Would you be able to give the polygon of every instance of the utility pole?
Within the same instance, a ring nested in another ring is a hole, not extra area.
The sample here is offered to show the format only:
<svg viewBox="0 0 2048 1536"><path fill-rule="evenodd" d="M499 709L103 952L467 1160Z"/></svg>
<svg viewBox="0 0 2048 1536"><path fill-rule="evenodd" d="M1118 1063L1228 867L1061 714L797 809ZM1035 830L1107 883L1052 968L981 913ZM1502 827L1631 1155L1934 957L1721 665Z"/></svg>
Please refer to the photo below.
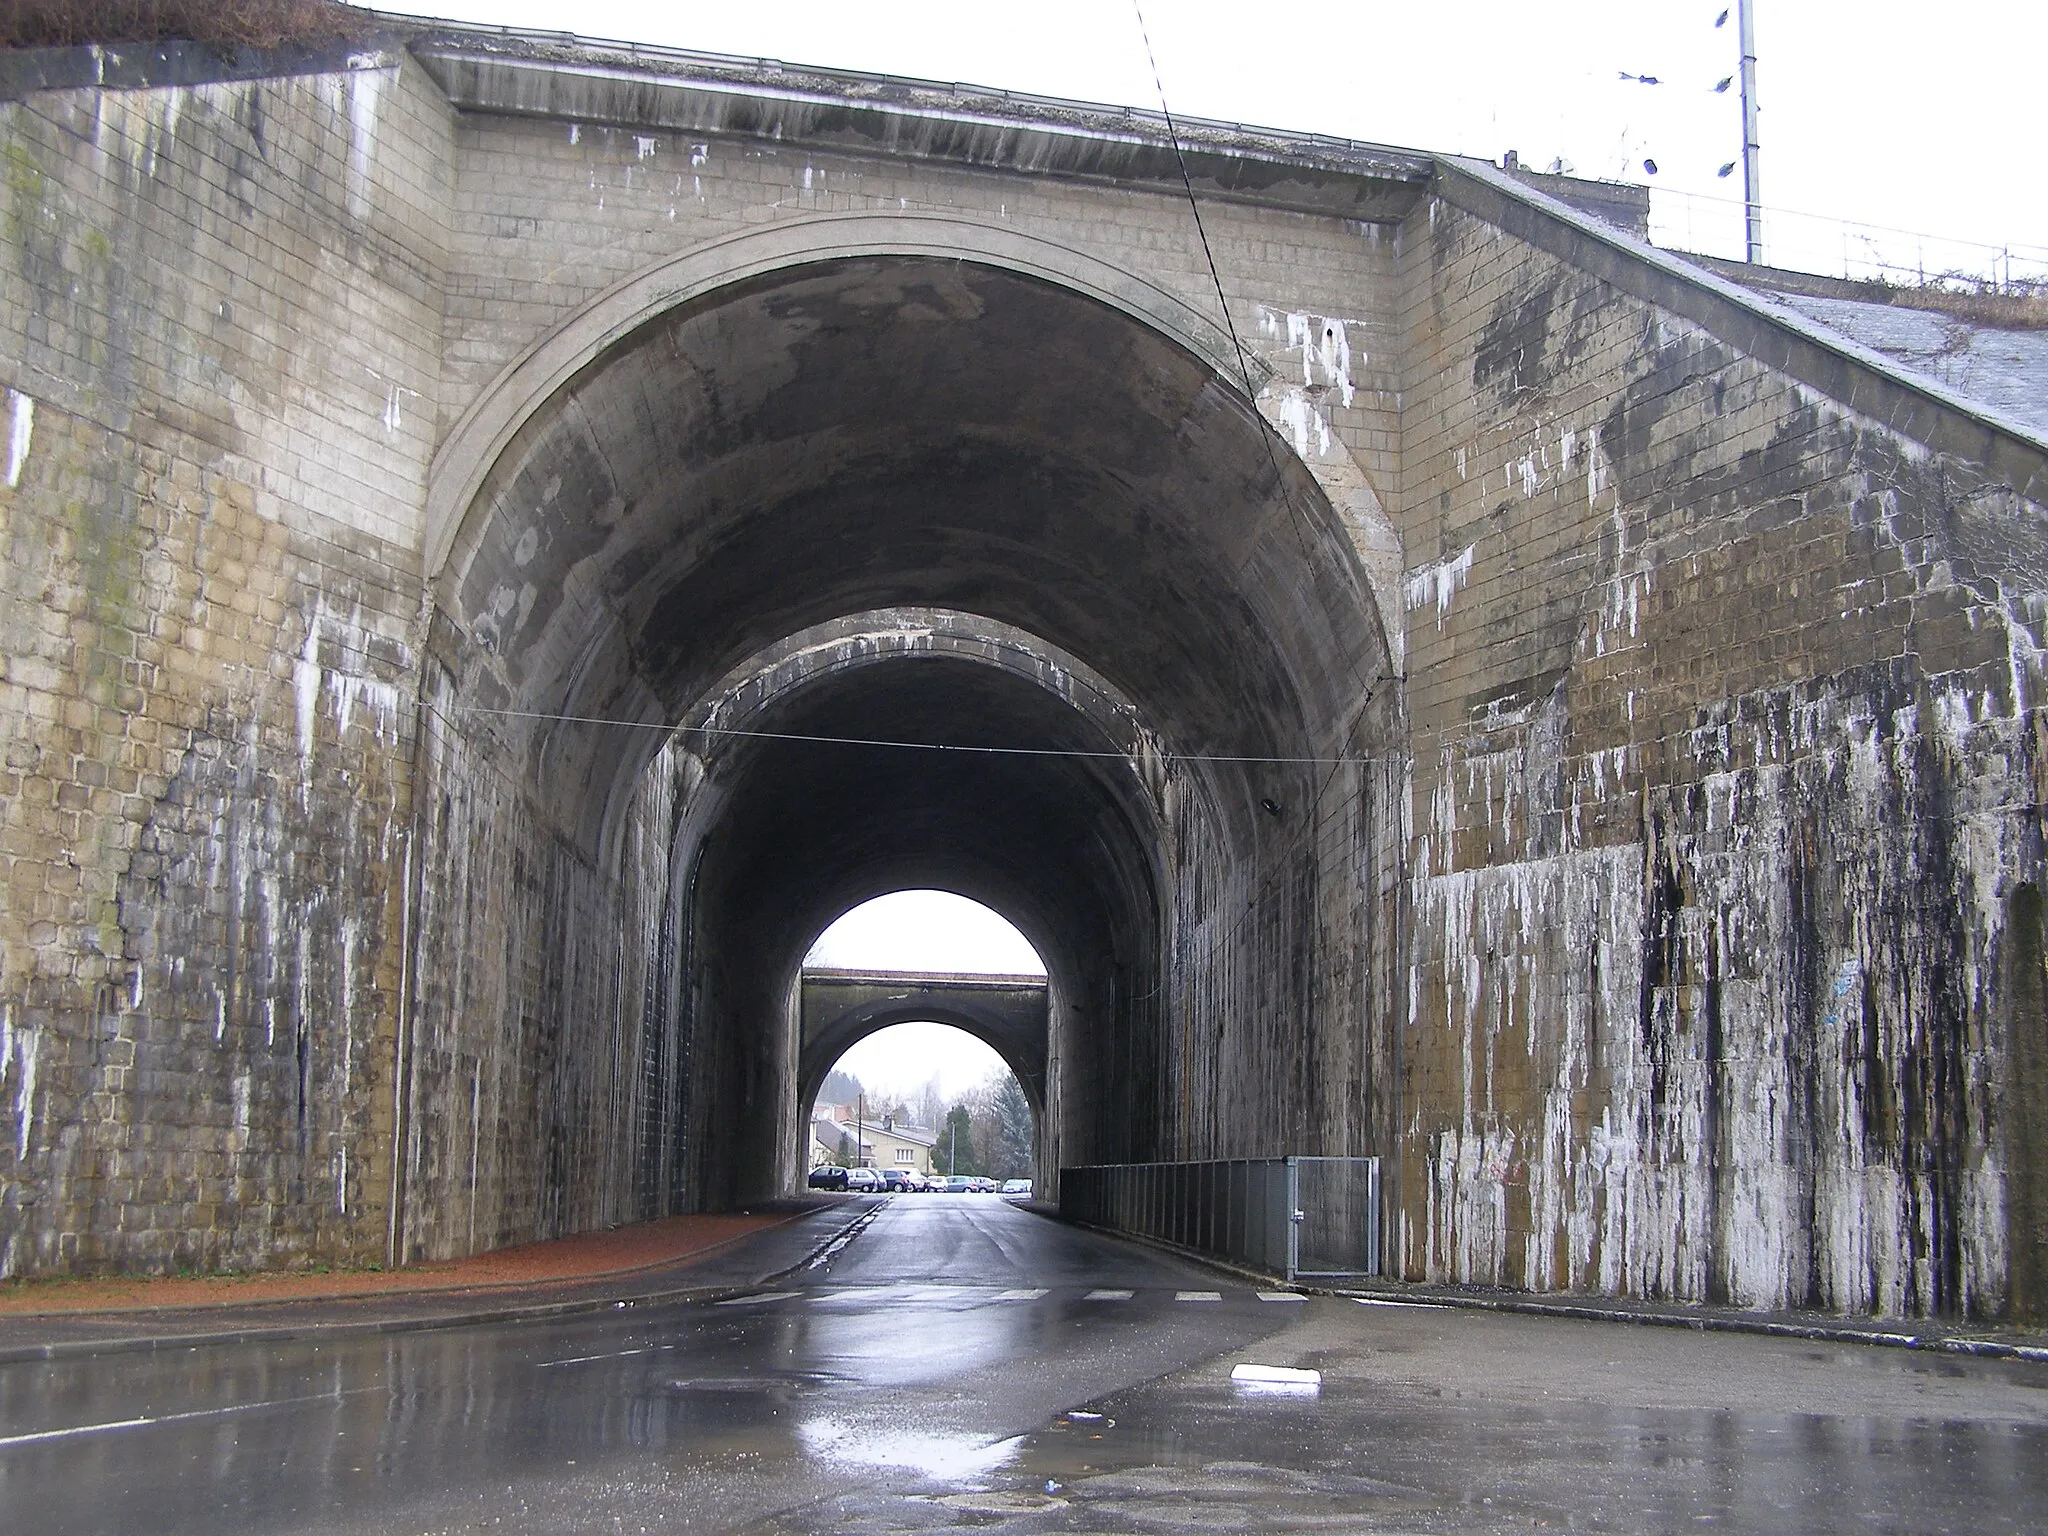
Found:
<svg viewBox="0 0 2048 1536"><path fill-rule="evenodd" d="M864 1092L857 1093L855 1167L866 1167L864 1144Z"/></svg>
<svg viewBox="0 0 2048 1536"><path fill-rule="evenodd" d="M1743 122L1746 259L1749 264L1760 265L1763 261L1763 245L1759 174L1758 112L1756 96L1756 52L1753 27L1753 0L1737 0L1739 41L1741 53L1740 70L1741 103Z"/></svg>

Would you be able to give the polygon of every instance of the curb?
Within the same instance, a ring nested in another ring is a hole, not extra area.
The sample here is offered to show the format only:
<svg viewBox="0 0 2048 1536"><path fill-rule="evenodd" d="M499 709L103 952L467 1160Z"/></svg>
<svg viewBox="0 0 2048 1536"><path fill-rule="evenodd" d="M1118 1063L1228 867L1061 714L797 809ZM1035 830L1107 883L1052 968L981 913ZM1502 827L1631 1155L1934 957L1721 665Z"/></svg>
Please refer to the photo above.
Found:
<svg viewBox="0 0 2048 1536"><path fill-rule="evenodd" d="M623 1295L617 1292L556 1302L481 1307L457 1313L279 1324L170 1335L143 1335L121 1338L64 1340L0 1347L0 1365L68 1360L115 1353L157 1352L206 1347L409 1333L501 1322L542 1320L647 1305L721 1299L745 1293L822 1261L873 1219L877 1207L870 1207L830 1232L797 1261L742 1283L670 1287ZM699 1252L708 1253L758 1234L745 1234ZM642 1266L613 1274L630 1275L660 1266ZM290 1306L291 1300L255 1304Z"/></svg>
<svg viewBox="0 0 2048 1536"><path fill-rule="evenodd" d="M2048 1345L2031 1345L1959 1335L1912 1333L1823 1321L1803 1322L1728 1312L1700 1313L1645 1310L1579 1302L1408 1289L1337 1289L1297 1285L1294 1289L1353 1300L1519 1314L1618 1324L1681 1328L1699 1332L1737 1333L1837 1344L1852 1344L2048 1364Z"/></svg>
<svg viewBox="0 0 2048 1536"><path fill-rule="evenodd" d="M1807 1322L1735 1312L1662 1311L1605 1305L1595 1300L1577 1301L1400 1287L1342 1288L1287 1280L1153 1238L1063 1217L1049 1210L1054 1219L1162 1253L1226 1275L1300 1293L1371 1302L1420 1305L1621 1324L1683 1328L1699 1332L1736 1333L1839 1344L1849 1344L2048 1364L2048 1343L2026 1344L1963 1335L1914 1333L1822 1321Z"/></svg>

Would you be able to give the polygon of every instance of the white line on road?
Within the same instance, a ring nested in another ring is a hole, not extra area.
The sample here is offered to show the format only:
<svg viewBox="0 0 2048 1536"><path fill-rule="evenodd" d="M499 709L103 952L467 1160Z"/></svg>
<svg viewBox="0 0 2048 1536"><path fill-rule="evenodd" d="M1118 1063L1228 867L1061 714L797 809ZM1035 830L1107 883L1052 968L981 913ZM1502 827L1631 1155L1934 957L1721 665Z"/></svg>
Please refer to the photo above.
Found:
<svg viewBox="0 0 2048 1536"><path fill-rule="evenodd" d="M1301 1386L1319 1386L1321 1382L1320 1372L1313 1369L1305 1369L1250 1363L1239 1363L1233 1369L1231 1379L1235 1382L1249 1382L1276 1385Z"/></svg>
<svg viewBox="0 0 2048 1536"><path fill-rule="evenodd" d="M1127 1301L1133 1298L1133 1291L1126 1289L1097 1289L1089 1292L1083 1299L1093 1301Z"/></svg>
<svg viewBox="0 0 2048 1536"><path fill-rule="evenodd" d="M1215 1291L1184 1290L1176 1292L1175 1298L1176 1302L1220 1302L1222 1293Z"/></svg>
<svg viewBox="0 0 2048 1536"><path fill-rule="evenodd" d="M278 1400L272 1400L75 1426L0 1438L0 1450L114 1431L208 1418L216 1418L266 1408L338 1401L342 1397L370 1391L389 1390L381 1385Z"/></svg>
<svg viewBox="0 0 2048 1536"><path fill-rule="evenodd" d="M658 1346L646 1346L638 1348L537 1362L536 1368L546 1368L577 1363L631 1357L651 1352Z"/></svg>
<svg viewBox="0 0 2048 1536"><path fill-rule="evenodd" d="M1050 1293L1047 1288L1018 1288L1001 1291L992 1298L996 1301L1028 1301L1042 1298Z"/></svg>
<svg viewBox="0 0 2048 1536"><path fill-rule="evenodd" d="M1256 1294L1261 1302L1296 1303L1304 1302L1307 1298L1300 1293L1281 1291L1260 1290Z"/></svg>
<svg viewBox="0 0 2048 1536"><path fill-rule="evenodd" d="M1355 1297L1351 1298L1360 1305L1423 1310L1450 1310L1445 1304L1398 1299L1382 1298Z"/></svg>

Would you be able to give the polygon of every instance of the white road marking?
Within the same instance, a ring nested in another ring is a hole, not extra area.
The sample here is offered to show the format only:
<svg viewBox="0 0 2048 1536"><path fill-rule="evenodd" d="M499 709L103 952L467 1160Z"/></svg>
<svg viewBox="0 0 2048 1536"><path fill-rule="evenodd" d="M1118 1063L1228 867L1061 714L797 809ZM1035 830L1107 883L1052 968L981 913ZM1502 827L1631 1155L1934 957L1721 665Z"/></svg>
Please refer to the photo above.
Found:
<svg viewBox="0 0 2048 1536"><path fill-rule="evenodd" d="M1083 1299L1093 1301L1127 1301L1133 1298L1133 1291L1126 1289L1097 1289L1089 1292Z"/></svg>
<svg viewBox="0 0 2048 1536"><path fill-rule="evenodd" d="M1049 1294L1048 1288L1020 1288L1005 1290L995 1295L993 1301L1027 1301L1039 1299Z"/></svg>
<svg viewBox="0 0 2048 1536"><path fill-rule="evenodd" d="M631 1349L537 1362L536 1368L546 1368L577 1363L631 1357L651 1352L658 1346L645 1346Z"/></svg>
<svg viewBox="0 0 2048 1536"><path fill-rule="evenodd" d="M1281 1291L1260 1290L1256 1294L1261 1302L1296 1303L1304 1302L1307 1298L1300 1293Z"/></svg>
<svg viewBox="0 0 2048 1536"><path fill-rule="evenodd" d="M1295 1386L1319 1386L1321 1382L1320 1372L1313 1369L1302 1369L1241 1362L1232 1369L1232 1381Z"/></svg>
<svg viewBox="0 0 2048 1536"><path fill-rule="evenodd" d="M1360 1305L1423 1310L1450 1310L1445 1304L1386 1298L1352 1297Z"/></svg>
<svg viewBox="0 0 2048 1536"><path fill-rule="evenodd" d="M1183 1290L1176 1292L1175 1300L1179 1302L1220 1302L1222 1293L1215 1291Z"/></svg>
<svg viewBox="0 0 2048 1536"><path fill-rule="evenodd" d="M0 1450L26 1445L81 1437L114 1431L245 1413L266 1408L338 1401L342 1397L372 1391L386 1391L384 1386L376 1386L290 1398L102 1422L0 1438Z"/></svg>

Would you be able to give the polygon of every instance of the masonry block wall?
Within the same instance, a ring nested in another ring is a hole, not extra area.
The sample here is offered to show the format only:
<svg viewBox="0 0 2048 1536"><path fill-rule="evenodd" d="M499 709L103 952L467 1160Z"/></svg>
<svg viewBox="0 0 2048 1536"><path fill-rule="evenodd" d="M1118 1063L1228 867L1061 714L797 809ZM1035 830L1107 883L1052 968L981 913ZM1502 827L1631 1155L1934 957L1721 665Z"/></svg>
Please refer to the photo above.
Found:
<svg viewBox="0 0 2048 1536"><path fill-rule="evenodd" d="M415 71L389 58L382 67L175 90L46 92L0 106L0 349L11 443L1 501L0 839L6 886L0 921L0 1272L224 1266L369 1257L382 1248L390 1197L394 1035L401 989L421 500L437 390L448 112Z"/></svg>
<svg viewBox="0 0 2048 1536"><path fill-rule="evenodd" d="M1399 1269L1415 1277L1738 1303L1904 1313L2005 1310L2039 1172L2027 1065L2044 1022L2007 979L2038 970L2042 513L1984 470L1823 396L1688 320L1436 199L1404 234L1409 323L1400 520L1409 560L1414 966L1407 1035Z"/></svg>

